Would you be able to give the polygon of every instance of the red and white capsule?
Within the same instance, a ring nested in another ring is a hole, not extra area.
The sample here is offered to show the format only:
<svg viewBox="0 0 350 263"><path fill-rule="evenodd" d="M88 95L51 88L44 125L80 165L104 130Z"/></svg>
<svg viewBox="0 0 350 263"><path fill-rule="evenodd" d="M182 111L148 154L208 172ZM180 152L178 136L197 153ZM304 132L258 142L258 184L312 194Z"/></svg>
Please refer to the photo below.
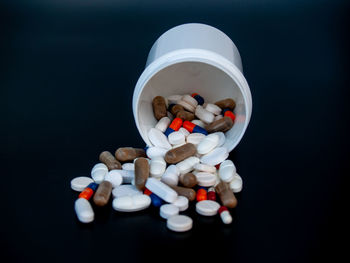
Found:
<svg viewBox="0 0 350 263"><path fill-rule="evenodd" d="M232 222L232 217L227 208L228 207L222 206L219 209L219 213L223 223L226 224L231 224Z"/></svg>

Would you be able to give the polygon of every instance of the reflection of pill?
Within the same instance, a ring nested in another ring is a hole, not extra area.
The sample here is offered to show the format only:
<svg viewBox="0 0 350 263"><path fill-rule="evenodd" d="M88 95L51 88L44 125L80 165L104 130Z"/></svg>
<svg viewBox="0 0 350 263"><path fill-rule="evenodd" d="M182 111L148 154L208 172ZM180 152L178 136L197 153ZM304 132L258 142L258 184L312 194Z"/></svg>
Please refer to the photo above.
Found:
<svg viewBox="0 0 350 263"><path fill-rule="evenodd" d="M142 157L141 158L137 158L135 162L135 185L137 189L142 190L144 189L146 182L149 176L150 170L149 163L147 159Z"/></svg>
<svg viewBox="0 0 350 263"><path fill-rule="evenodd" d="M95 194L93 199L94 203L98 206L104 206L108 203L112 190L112 184L108 181L103 181L98 187Z"/></svg>
<svg viewBox="0 0 350 263"><path fill-rule="evenodd" d="M144 149L139 148L125 147L121 147L116 150L115 155L116 159L123 162L129 161L133 161L135 159L139 157L146 157L146 155Z"/></svg>
<svg viewBox="0 0 350 263"><path fill-rule="evenodd" d="M237 206L237 200L234 195L228 184L222 181L217 185L216 185L215 189L218 194L223 205L229 208L233 208Z"/></svg>
<svg viewBox="0 0 350 263"><path fill-rule="evenodd" d="M156 119L159 120L162 118L167 116L167 110L166 103L165 99L161 96L156 96L153 100L152 102L153 112Z"/></svg>
<svg viewBox="0 0 350 263"><path fill-rule="evenodd" d="M216 102L215 105L219 106L222 109L228 108L232 110L235 108L236 104L234 100L230 98L226 98L228 99L221 100Z"/></svg>
<svg viewBox="0 0 350 263"><path fill-rule="evenodd" d="M93 221L94 219L94 213L89 201L83 198L78 198L75 202L75 208L76 214L80 222L85 223L89 223Z"/></svg>
<svg viewBox="0 0 350 263"><path fill-rule="evenodd" d="M231 129L233 125L233 122L231 118L226 116L218 120L214 121L205 127L205 128L209 133L220 132L225 132Z"/></svg>
<svg viewBox="0 0 350 263"><path fill-rule="evenodd" d="M196 151L196 148L193 144L189 143L188 143L181 146L168 151L165 156L165 161L170 164L175 164L180 162L191 156L195 155Z"/></svg>

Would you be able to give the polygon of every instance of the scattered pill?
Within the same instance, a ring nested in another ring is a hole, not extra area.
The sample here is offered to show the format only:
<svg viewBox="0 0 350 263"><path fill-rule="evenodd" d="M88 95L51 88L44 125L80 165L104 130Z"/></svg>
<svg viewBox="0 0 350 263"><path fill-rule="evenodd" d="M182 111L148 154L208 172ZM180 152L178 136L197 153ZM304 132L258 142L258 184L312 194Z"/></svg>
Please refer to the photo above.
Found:
<svg viewBox="0 0 350 263"><path fill-rule="evenodd" d="M204 189L202 188L197 190L196 198L197 202L198 202L202 201L207 200L207 191Z"/></svg>
<svg viewBox="0 0 350 263"><path fill-rule="evenodd" d="M237 206L237 200L234 195L228 184L222 181L217 185L216 185L215 189L218 194L223 205L229 208L233 208Z"/></svg>
<svg viewBox="0 0 350 263"><path fill-rule="evenodd" d="M157 96L153 99L152 104L154 116L157 120L161 120L160 119L167 116L167 111L166 102L163 96Z"/></svg>
<svg viewBox="0 0 350 263"><path fill-rule="evenodd" d="M99 157L99 160L107 166L109 170L120 169L121 169L121 163L117 160L116 159L109 151L105 151L101 153Z"/></svg>
<svg viewBox="0 0 350 263"><path fill-rule="evenodd" d="M243 182L241 177L236 173L233 179L229 184L230 189L234 192L232 193L237 193L241 191L243 186Z"/></svg>
<svg viewBox="0 0 350 263"><path fill-rule="evenodd" d="M236 168L234 164L231 160L225 160L220 164L219 175L222 181L227 182L227 183L232 181L236 173Z"/></svg>
<svg viewBox="0 0 350 263"><path fill-rule="evenodd" d="M117 187L122 184L123 180L123 178L120 173L119 171L115 170L110 170L106 175L104 179L105 181L109 181L112 185L113 188Z"/></svg>
<svg viewBox="0 0 350 263"><path fill-rule="evenodd" d="M186 139L190 134L189 131L188 132L185 128L181 127L179 130L179 132L183 133Z"/></svg>
<svg viewBox="0 0 350 263"><path fill-rule="evenodd" d="M200 154L206 154L213 150L218 144L220 139L219 135L215 134L210 134L205 137L197 146L197 152Z"/></svg>
<svg viewBox="0 0 350 263"><path fill-rule="evenodd" d="M172 95L168 97L167 96L168 103L171 104L178 104L176 103L182 99L182 95Z"/></svg>
<svg viewBox="0 0 350 263"><path fill-rule="evenodd" d="M145 188L145 185L150 173L150 167L149 163L147 159L140 157L142 158L137 158L135 162L135 185L137 189L142 190Z"/></svg>
<svg viewBox="0 0 350 263"><path fill-rule="evenodd" d="M234 122L234 121L236 117L232 111L228 110L224 110L224 116L227 117L231 118L233 122Z"/></svg>
<svg viewBox="0 0 350 263"><path fill-rule="evenodd" d="M108 181L103 181L98 187L95 194L93 198L95 205L100 206L104 206L108 203L112 190L112 184Z"/></svg>
<svg viewBox="0 0 350 263"><path fill-rule="evenodd" d="M213 134L217 134L219 137L219 142L217 146L218 147L219 147L223 146L226 140L225 134L222 132L216 132Z"/></svg>
<svg viewBox="0 0 350 263"><path fill-rule="evenodd" d="M96 190L98 186L99 185L95 183L91 183L79 194L79 198L83 198L87 200L89 200L92 196Z"/></svg>
<svg viewBox="0 0 350 263"><path fill-rule="evenodd" d="M179 208L176 206L172 204L163 204L160 208L160 216L165 219L166 219L172 216L180 214L179 213Z"/></svg>
<svg viewBox="0 0 350 263"><path fill-rule="evenodd" d="M196 93L191 94L191 96L197 101L198 105L203 105L204 104L204 100L203 97L202 97L198 94Z"/></svg>
<svg viewBox="0 0 350 263"><path fill-rule="evenodd" d="M193 107L195 107L193 108L197 107L198 103L196 99L195 99L191 96L186 94L186 96L185 94L182 98L182 100L189 104Z"/></svg>
<svg viewBox="0 0 350 263"><path fill-rule="evenodd" d="M158 157L162 157L164 158L166 153L168 152L168 149L163 148L159 147L152 147L154 146L150 147L146 150L147 157L151 159Z"/></svg>
<svg viewBox="0 0 350 263"><path fill-rule="evenodd" d="M186 187L190 188L195 186L197 184L197 180L195 175L191 173L185 173L187 174L183 174L179 176L179 180L181 184L185 187Z"/></svg>
<svg viewBox="0 0 350 263"><path fill-rule="evenodd" d="M176 232L183 232L188 231L192 228L193 222L193 221L190 217L183 215L175 215L173 216L168 218L167 223L167 225L168 229L169 229Z"/></svg>
<svg viewBox="0 0 350 263"><path fill-rule="evenodd" d="M215 115L214 122L223 118L225 116L221 115L217 115L216 117Z"/></svg>
<svg viewBox="0 0 350 263"><path fill-rule="evenodd" d="M191 121L195 119L195 115L193 113L183 110L179 111L178 111L176 115L177 118L181 118L183 120Z"/></svg>
<svg viewBox="0 0 350 263"><path fill-rule="evenodd" d="M108 168L105 164L101 163L97 163L92 169L91 172L91 176L94 181L99 184L100 183L103 181L105 176L108 172Z"/></svg>
<svg viewBox="0 0 350 263"><path fill-rule="evenodd" d="M159 178L162 176L166 169L166 163L164 159L165 158L159 157L155 157L157 158L153 158L150 163L150 176L157 178Z"/></svg>
<svg viewBox="0 0 350 263"><path fill-rule="evenodd" d="M130 185L130 184L128 185L121 185L117 187L112 190L112 194L114 198L118 198L124 196L129 196L138 195L142 194L142 191L138 190L134 185Z"/></svg>
<svg viewBox="0 0 350 263"><path fill-rule="evenodd" d="M161 181L167 184L168 185L177 185L179 180L179 177L180 173L178 169L175 165L169 165L166 170L162 176Z"/></svg>
<svg viewBox="0 0 350 263"><path fill-rule="evenodd" d="M205 129L210 133L219 132L225 132L232 128L233 124L233 122L231 118L229 117L224 117L211 123L206 126L205 125Z"/></svg>
<svg viewBox="0 0 350 263"><path fill-rule="evenodd" d="M146 183L146 188L147 188L162 199L167 202L171 203L175 201L178 195L177 194L174 190L167 185L160 181L154 178L149 178Z"/></svg>
<svg viewBox="0 0 350 263"><path fill-rule="evenodd" d="M176 104L172 104L170 105L169 105L168 109L171 113L172 115L176 116L178 112L179 112L184 110L183 106Z"/></svg>
<svg viewBox="0 0 350 263"><path fill-rule="evenodd" d="M196 154L196 148L193 144L189 143L188 143L181 146L168 151L165 156L165 161L170 164L175 164L180 162Z"/></svg>
<svg viewBox="0 0 350 263"><path fill-rule="evenodd" d="M75 210L78 220L83 223L89 223L93 221L94 219L94 213L90 203L89 202L89 201L83 198L78 198L75 202Z"/></svg>
<svg viewBox="0 0 350 263"><path fill-rule="evenodd" d="M171 149L171 146L167 139L166 135L159 130L155 128L151 128L148 133L148 137L151 142L154 146L167 149Z"/></svg>
<svg viewBox="0 0 350 263"><path fill-rule="evenodd" d="M235 108L236 104L234 100L230 98L226 98L228 99L221 100L216 102L215 105L219 106L222 109L228 108L232 110Z"/></svg>
<svg viewBox="0 0 350 263"><path fill-rule="evenodd" d="M168 127L171 121L170 121L169 117L166 116L166 117L161 118L158 122L155 127L156 128L163 132L165 132L165 131Z"/></svg>
<svg viewBox="0 0 350 263"><path fill-rule="evenodd" d="M123 162L132 161L136 158L141 157L146 157L146 155L144 149L139 148L125 147L121 147L123 148L118 148L115 153L115 155L116 159ZM159 132L161 133L160 130Z"/></svg>
<svg viewBox="0 0 350 263"><path fill-rule="evenodd" d="M191 172L193 170L193 166L198 163L199 163L199 158L192 156L191 156L180 162L176 164L176 165L180 172L180 174L183 174Z"/></svg>
<svg viewBox="0 0 350 263"><path fill-rule="evenodd" d="M228 207L222 206L221 206L218 211L222 220L223 223L226 224L231 224L232 222L232 217L227 208Z"/></svg>
<svg viewBox="0 0 350 263"><path fill-rule="evenodd" d="M201 215L206 216L213 216L217 214L220 207L220 206L216 201L208 200L202 200L204 201L198 202L196 204L196 212Z"/></svg>
<svg viewBox="0 0 350 263"><path fill-rule="evenodd" d="M84 190L89 184L95 182L90 177L80 176L82 177L77 177L71 180L71 186L72 190L80 192Z"/></svg>
<svg viewBox="0 0 350 263"><path fill-rule="evenodd" d="M114 199L112 204L113 208L117 211L124 212L133 212L142 210L148 208L151 203L151 198L147 195L142 194L140 195L125 196L119 197Z"/></svg>
<svg viewBox="0 0 350 263"><path fill-rule="evenodd" d="M173 203L173 205L177 206L181 212L187 210L187 209L189 206L189 199L184 196L178 196L176 200Z"/></svg>
<svg viewBox="0 0 350 263"><path fill-rule="evenodd" d="M156 194L152 193L148 196L150 196L152 205L155 207L159 207L164 204L164 202L160 197L159 198Z"/></svg>
<svg viewBox="0 0 350 263"><path fill-rule="evenodd" d="M229 154L226 148L222 147L217 147L219 148L216 148L212 151L205 155L201 157L200 162L210 165L216 165L222 162L227 158Z"/></svg>

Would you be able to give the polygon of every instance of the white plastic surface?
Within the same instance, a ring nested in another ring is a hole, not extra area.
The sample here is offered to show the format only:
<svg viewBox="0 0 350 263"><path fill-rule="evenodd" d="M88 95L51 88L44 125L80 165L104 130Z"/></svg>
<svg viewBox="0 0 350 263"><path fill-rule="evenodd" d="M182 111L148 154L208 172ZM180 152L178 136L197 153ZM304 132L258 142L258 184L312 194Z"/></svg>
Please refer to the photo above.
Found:
<svg viewBox="0 0 350 263"><path fill-rule="evenodd" d="M217 148L205 155L201 157L200 161L205 164L212 165L216 165L222 162L227 158L229 154L226 148L224 147L219 147Z"/></svg>
<svg viewBox="0 0 350 263"><path fill-rule="evenodd" d="M91 205L89 201L84 198L78 198L75 202L75 211L78 218L80 222L85 223L89 223L93 221L94 219L94 212Z"/></svg>
<svg viewBox="0 0 350 263"><path fill-rule="evenodd" d="M158 95L168 97L175 94L182 95L196 92L209 102L213 103L221 99L230 98L234 99L236 103L235 113L236 117L235 123L232 129L226 133L226 147L230 151L239 143L249 123L252 110L252 101L249 87L242 73L241 59L238 50L230 38L221 31L208 25L192 23L180 25L169 30L159 37L150 51L144 72L141 75L135 87L133 99L133 111L137 128L146 144L151 145L147 135L149 129L155 126L157 121L154 117L151 103L154 97Z"/></svg>
<svg viewBox="0 0 350 263"><path fill-rule="evenodd" d="M219 203L215 202L217 201L208 200L204 200L196 203L196 212L204 216L212 216L216 215L220 207Z"/></svg>
<svg viewBox="0 0 350 263"><path fill-rule="evenodd" d="M169 203L171 203L175 201L178 195L177 194L174 190L162 182L154 178L148 178L148 179L145 186L152 192L165 201Z"/></svg>
<svg viewBox="0 0 350 263"><path fill-rule="evenodd" d="M117 170L110 170L106 175L104 179L105 181L109 181L112 185L113 189L114 188L122 184L123 180L123 179L119 171Z"/></svg>
<svg viewBox="0 0 350 263"><path fill-rule="evenodd" d="M94 182L94 180L89 177L81 176L82 177L77 177L71 180L71 186L72 190L80 192L84 190L90 183Z"/></svg>
<svg viewBox="0 0 350 263"><path fill-rule="evenodd" d="M151 203L151 198L147 195L143 194L141 195L125 196L119 197L114 199L112 203L114 210L122 212L133 212L142 210L148 208Z"/></svg>
<svg viewBox="0 0 350 263"><path fill-rule="evenodd" d="M183 232L188 231L192 228L193 222L193 221L190 217L183 215L175 215L173 216L168 218L167 223L167 227L171 230L177 232Z"/></svg>
<svg viewBox="0 0 350 263"><path fill-rule="evenodd" d="M160 208L160 216L165 219L166 219L172 216L180 214L179 213L179 208L176 206L172 204L163 204Z"/></svg>

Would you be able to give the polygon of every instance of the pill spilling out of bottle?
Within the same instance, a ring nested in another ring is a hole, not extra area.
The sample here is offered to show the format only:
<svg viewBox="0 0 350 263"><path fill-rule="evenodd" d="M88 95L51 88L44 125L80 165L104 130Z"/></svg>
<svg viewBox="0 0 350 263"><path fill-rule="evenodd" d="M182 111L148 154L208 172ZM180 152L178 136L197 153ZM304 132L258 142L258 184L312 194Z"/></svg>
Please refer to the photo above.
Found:
<svg viewBox="0 0 350 263"><path fill-rule="evenodd" d="M167 98L160 96L153 97L152 105L154 117L158 122L148 132L148 137L151 144L144 148L121 147L116 150L114 155L106 150L99 154L99 162L91 169L91 177L81 177L73 178L71 182L71 189L80 192L75 203L75 210L78 220L85 224L94 221L94 211L91 202L96 206L107 206L112 195L112 208L119 212L133 212L146 209L151 205L159 209L160 218L167 220L167 226L171 231L182 232L190 230L193 225L193 220L188 216L179 214L188 209L190 202L195 202L195 211L202 216L219 216L224 224L229 224L233 221L230 211L238 205L235 193L241 192L243 183L242 178L237 174L236 167L232 161L228 160L229 152L225 145L226 138L225 133L232 128L236 120L235 111L236 102L231 98L224 98L219 101L211 103L207 102L197 93L190 94L174 95Z"/></svg>

